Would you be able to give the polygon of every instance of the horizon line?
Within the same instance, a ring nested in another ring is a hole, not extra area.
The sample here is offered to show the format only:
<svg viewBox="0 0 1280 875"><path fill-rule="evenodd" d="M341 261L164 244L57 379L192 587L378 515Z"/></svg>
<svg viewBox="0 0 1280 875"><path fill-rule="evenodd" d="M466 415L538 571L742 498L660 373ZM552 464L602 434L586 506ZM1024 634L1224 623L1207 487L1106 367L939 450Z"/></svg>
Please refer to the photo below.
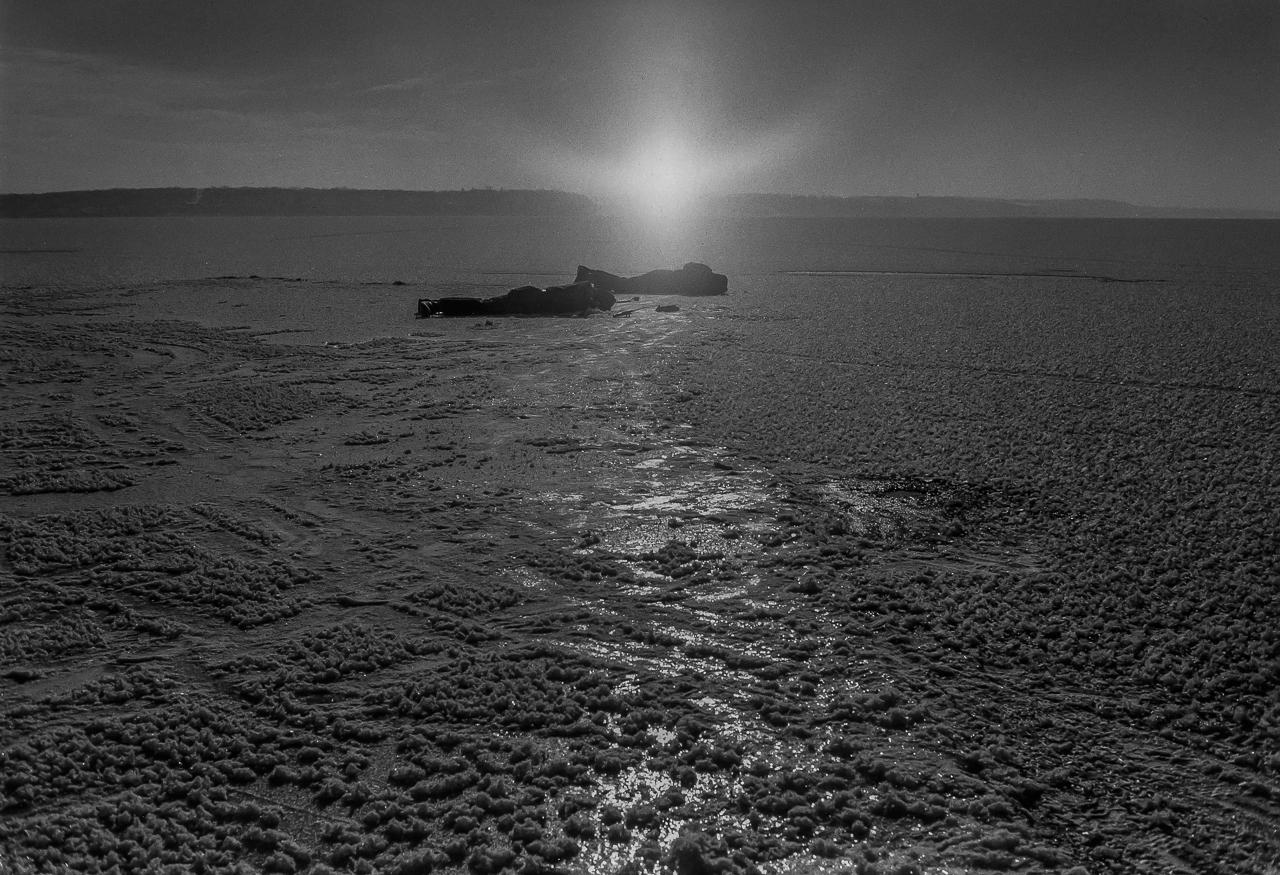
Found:
<svg viewBox="0 0 1280 875"><path fill-rule="evenodd" d="M1094 196L1064 197L1035 197L943 194L848 194L772 191L724 191L704 193L690 198L693 203L732 198L772 198L847 201L966 201L1019 205L1083 204L1091 203L1130 207L1137 210L1218 213L1247 213L1258 219L1280 219L1280 207L1271 208L1236 206L1193 206L1178 204L1141 204L1110 197ZM278 185L182 185L116 186L97 188L54 189L38 191L0 191L0 197L22 197L117 192L139 192L173 190L200 191L214 190L435 194L467 194L478 193L567 195L582 198L598 206L605 206L624 199L559 188L508 188L485 185L465 188L430 189L296 186Z"/></svg>

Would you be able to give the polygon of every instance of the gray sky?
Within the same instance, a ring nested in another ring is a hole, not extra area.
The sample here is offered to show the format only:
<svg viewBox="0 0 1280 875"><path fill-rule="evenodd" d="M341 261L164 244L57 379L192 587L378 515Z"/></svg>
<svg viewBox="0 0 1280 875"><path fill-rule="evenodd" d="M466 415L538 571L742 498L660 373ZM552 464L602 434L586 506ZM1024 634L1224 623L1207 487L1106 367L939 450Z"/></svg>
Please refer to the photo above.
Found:
<svg viewBox="0 0 1280 875"><path fill-rule="evenodd" d="M1038 198L1104 197L1151 205L1280 209L1280 4L1273 0L1025 2L643 2L430 2L293 0L0 0L0 191L33 191L105 187L252 185L381 188L541 187L670 199L691 191L765 191L844 195L917 194Z"/></svg>

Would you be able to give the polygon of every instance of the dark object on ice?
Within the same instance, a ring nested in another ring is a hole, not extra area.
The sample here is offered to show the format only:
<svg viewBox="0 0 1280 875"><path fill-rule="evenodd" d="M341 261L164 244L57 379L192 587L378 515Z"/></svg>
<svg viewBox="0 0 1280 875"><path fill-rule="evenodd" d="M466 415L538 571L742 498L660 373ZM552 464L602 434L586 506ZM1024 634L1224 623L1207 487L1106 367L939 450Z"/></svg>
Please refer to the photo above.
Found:
<svg viewBox="0 0 1280 875"><path fill-rule="evenodd" d="M417 313L419 317L441 316L450 317L462 317L525 314L548 315L584 312L591 309L609 310L616 300L609 291L596 288L589 282L576 282L570 285L541 289L534 286L526 286L514 289L501 296L482 299L462 297L449 297L437 299L419 299Z"/></svg>
<svg viewBox="0 0 1280 875"><path fill-rule="evenodd" d="M8 670L2 676L17 683L24 683L41 678L44 675L37 669L20 667Z"/></svg>
<svg viewBox="0 0 1280 875"><path fill-rule="evenodd" d="M681 308L677 305L671 304L665 304L656 306L656 312L677 312Z"/></svg>
<svg viewBox="0 0 1280 875"><path fill-rule="evenodd" d="M715 273L705 264L691 262L686 264L679 270L657 269L638 276L627 278L583 266L578 266L576 282L591 282L597 288L620 294L706 296L726 294L728 281L725 275Z"/></svg>

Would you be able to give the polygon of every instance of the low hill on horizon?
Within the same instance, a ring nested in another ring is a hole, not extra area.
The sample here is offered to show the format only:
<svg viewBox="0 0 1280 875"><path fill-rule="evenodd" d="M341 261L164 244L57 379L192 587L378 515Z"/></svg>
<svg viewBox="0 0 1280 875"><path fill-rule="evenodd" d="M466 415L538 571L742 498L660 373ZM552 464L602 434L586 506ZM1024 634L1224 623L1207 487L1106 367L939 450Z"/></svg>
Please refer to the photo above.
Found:
<svg viewBox="0 0 1280 875"><path fill-rule="evenodd" d="M253 187L112 189L0 194L0 218L146 217L181 216L330 216L431 215L594 216L608 210L585 195L555 190L489 189L430 191ZM696 202L699 212L742 217L883 218L1122 218L1280 219L1280 211L1135 206L1126 202L1102 199L1022 200L964 197L828 196L753 193L712 196Z"/></svg>
<svg viewBox="0 0 1280 875"><path fill-rule="evenodd" d="M94 217L227 216L487 215L568 215L594 213L599 208L587 197L562 191L479 189L456 191L428 191L241 187L237 188L165 188L92 190L21 194L0 194L0 216L8 218Z"/></svg>
<svg viewBox="0 0 1280 875"><path fill-rule="evenodd" d="M1122 201L1103 199L1010 199L940 196L857 196L849 197L779 194L733 194L714 199L715 208L732 214L758 216L880 218L904 217L935 218L1185 218L1280 219L1280 211L1139 206Z"/></svg>

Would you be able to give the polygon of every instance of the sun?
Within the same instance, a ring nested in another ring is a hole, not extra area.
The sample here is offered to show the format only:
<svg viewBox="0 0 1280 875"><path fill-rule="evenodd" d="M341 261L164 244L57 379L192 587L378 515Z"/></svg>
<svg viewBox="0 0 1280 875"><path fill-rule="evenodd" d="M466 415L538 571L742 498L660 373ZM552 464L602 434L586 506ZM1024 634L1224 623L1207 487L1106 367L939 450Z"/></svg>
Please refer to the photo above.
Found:
<svg viewBox="0 0 1280 875"><path fill-rule="evenodd" d="M642 214L655 219L674 219L684 214L699 194L701 173L698 163L687 148L672 140L664 139L651 144L637 152L623 177L626 194Z"/></svg>

